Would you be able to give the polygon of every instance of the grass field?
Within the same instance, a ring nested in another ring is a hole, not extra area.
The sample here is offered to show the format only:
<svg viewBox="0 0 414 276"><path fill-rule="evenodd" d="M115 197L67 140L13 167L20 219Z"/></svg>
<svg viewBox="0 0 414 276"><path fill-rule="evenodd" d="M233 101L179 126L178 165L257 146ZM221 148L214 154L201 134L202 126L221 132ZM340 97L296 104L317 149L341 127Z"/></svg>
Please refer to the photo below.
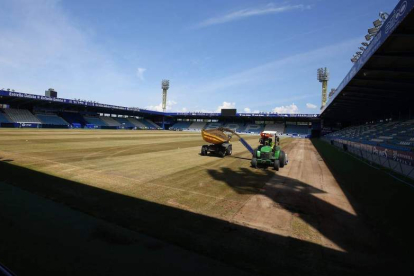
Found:
<svg viewBox="0 0 414 276"><path fill-rule="evenodd" d="M0 181L63 204L86 214L137 233L142 233L256 274L277 275L326 275L339 274L358 275L364 272L402 271L410 267L402 256L392 251L401 250L401 238L396 239L393 234L405 235L400 223L392 218L399 208L410 206L408 202L413 196L394 179L334 149L325 143L301 139L284 139L281 144L289 157L289 165L279 171L250 168L250 153L238 142L233 142L233 155L224 159L199 154L203 142L199 133L155 131L69 130L48 130L0 129ZM117 241L117 235L104 230L104 240ZM253 146L257 145L258 136L246 136L247 141ZM377 198L388 194L386 204ZM13 265L22 265L16 259L8 260ZM36 248L34 244L26 244L27 250ZM7 258L5 251L0 250L0 257ZM376 186L381 187L381 191L372 192ZM91 257L90 262L100 260ZM35 249L42 251L42 246Z"/></svg>
<svg viewBox="0 0 414 276"><path fill-rule="evenodd" d="M243 187L238 187L237 183L241 183L243 179L243 170L254 171L250 167L249 154L240 143L234 142L234 155L224 160L214 157L205 157L198 154L204 142L199 133L147 131L81 130L37 130L33 131L21 130L2 130L0 138L1 158L12 160L14 164L102 189L198 213L230 220L252 194L243 192ZM258 184L248 187L251 192L259 191L270 176L262 171L256 171L255 178ZM224 181L213 177L223 168L237 172ZM245 138L253 144L257 144L258 136ZM282 145L288 144L290 139L282 140ZM229 186L227 182L234 183Z"/></svg>

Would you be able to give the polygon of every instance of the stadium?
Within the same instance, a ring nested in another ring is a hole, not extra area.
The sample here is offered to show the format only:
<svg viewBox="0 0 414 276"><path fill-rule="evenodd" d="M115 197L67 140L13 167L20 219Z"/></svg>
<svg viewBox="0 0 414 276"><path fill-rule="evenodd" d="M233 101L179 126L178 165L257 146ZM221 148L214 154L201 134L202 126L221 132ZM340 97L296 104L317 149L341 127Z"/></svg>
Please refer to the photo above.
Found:
<svg viewBox="0 0 414 276"><path fill-rule="evenodd" d="M364 51L353 58L353 66L335 91L328 96L323 83L321 114L284 114L273 112L243 113L233 109L223 109L219 112L171 112L165 110L169 82L162 81L164 112L62 97L52 88L46 91L44 96L6 89L0 91L0 275L166 275L315 275L411 275L414 271L411 254L413 241L408 215L414 206L414 94L414 0L401 0L373 31ZM280 147L290 158L278 169L253 167L251 161L256 155L245 143L256 151L264 132L280 137ZM205 131L228 129L241 139L225 140L232 145L232 152L225 157L199 152L206 143L201 134ZM321 69L317 77L322 83L328 79L327 70Z"/></svg>

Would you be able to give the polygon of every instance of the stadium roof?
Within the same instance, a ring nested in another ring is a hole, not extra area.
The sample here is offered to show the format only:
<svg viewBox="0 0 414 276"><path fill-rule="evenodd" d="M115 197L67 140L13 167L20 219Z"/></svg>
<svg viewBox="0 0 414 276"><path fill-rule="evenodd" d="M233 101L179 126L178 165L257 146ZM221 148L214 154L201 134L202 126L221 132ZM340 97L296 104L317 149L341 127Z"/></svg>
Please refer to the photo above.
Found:
<svg viewBox="0 0 414 276"><path fill-rule="evenodd" d="M414 109L414 14L413 10L414 0L401 0L392 13L391 13L369 45L344 79L328 103L321 111L321 118L342 121L358 121L385 118L389 118L401 112L407 112Z"/></svg>
<svg viewBox="0 0 414 276"><path fill-rule="evenodd" d="M38 95L4 90L0 90L0 103L11 105L13 107L29 109L36 107L59 110L70 110L82 112L89 112L104 113L133 116L169 116L195 118L215 118L222 117L220 113L187 112L183 113L169 112L162 112L143 109L132 107L125 107L99 103L91 101L85 101L60 98L54 98ZM289 114L267 113L237 113L236 117L267 118L293 118L310 120L311 119L319 119L319 115L315 114Z"/></svg>

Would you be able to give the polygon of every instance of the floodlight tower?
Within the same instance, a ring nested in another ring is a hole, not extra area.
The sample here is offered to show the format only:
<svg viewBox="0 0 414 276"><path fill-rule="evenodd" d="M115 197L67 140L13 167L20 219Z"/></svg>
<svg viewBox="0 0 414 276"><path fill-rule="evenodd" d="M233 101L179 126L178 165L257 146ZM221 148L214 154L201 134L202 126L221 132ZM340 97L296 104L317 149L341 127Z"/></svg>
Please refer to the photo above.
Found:
<svg viewBox="0 0 414 276"><path fill-rule="evenodd" d="M327 99L327 89L329 77L329 72L327 68L325 67L326 68L321 68L317 69L317 77L318 81L322 83L322 104L321 109L326 105Z"/></svg>
<svg viewBox="0 0 414 276"><path fill-rule="evenodd" d="M162 79L162 87L163 91L162 106L163 112L167 111L166 110L167 96L167 91L169 88L169 80L164 79L163 81Z"/></svg>

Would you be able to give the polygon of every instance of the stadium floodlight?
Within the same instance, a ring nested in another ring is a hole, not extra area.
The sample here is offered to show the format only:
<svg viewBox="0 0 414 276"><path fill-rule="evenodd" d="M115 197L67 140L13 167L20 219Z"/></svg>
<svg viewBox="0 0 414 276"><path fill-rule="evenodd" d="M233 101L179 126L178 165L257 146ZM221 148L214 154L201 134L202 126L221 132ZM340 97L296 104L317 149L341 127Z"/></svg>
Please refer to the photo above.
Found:
<svg viewBox="0 0 414 276"><path fill-rule="evenodd" d="M362 42L361 44L366 47L370 46L368 45L370 44L366 42Z"/></svg>
<svg viewBox="0 0 414 276"><path fill-rule="evenodd" d="M378 29L376 28L370 28L369 30L368 28L368 33L371 35L375 35L378 31Z"/></svg>
<svg viewBox="0 0 414 276"><path fill-rule="evenodd" d="M360 47L358 48L362 51L365 51L366 49L362 47Z"/></svg>
<svg viewBox="0 0 414 276"><path fill-rule="evenodd" d="M365 37L366 40L369 41L371 40L373 36L369 34L368 33Z"/></svg>
<svg viewBox="0 0 414 276"><path fill-rule="evenodd" d="M352 59L351 57L351 62L355 63L358 59L354 57Z"/></svg>
<svg viewBox="0 0 414 276"><path fill-rule="evenodd" d="M167 91L169 88L169 80L164 79L161 84L162 84L163 95L162 102L162 107L164 113L166 111L167 95Z"/></svg>
<svg viewBox="0 0 414 276"><path fill-rule="evenodd" d="M382 24L382 21L379 19L378 19L374 21L373 24L375 28L379 28Z"/></svg>
<svg viewBox="0 0 414 276"><path fill-rule="evenodd" d="M357 55L362 55L362 52L358 52L360 51L356 52Z"/></svg>
<svg viewBox="0 0 414 276"><path fill-rule="evenodd" d="M381 19L385 21L389 16L389 14L385 12L380 12L379 15Z"/></svg>
<svg viewBox="0 0 414 276"><path fill-rule="evenodd" d="M318 81L322 83L322 103L321 108L322 108L326 105L327 101L327 89L329 77L330 77L329 71L326 67L324 68L318 68L317 71L317 77Z"/></svg>

